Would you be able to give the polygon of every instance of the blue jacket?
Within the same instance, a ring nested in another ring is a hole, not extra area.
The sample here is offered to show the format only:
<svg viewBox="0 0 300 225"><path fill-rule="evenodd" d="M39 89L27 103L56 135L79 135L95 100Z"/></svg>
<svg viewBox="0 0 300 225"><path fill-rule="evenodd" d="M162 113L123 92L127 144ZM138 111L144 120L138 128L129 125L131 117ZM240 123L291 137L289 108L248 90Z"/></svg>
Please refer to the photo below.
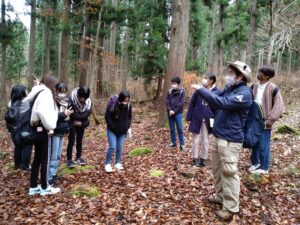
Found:
<svg viewBox="0 0 300 225"><path fill-rule="evenodd" d="M221 138L231 142L243 143L244 137L243 129L247 116L249 109L253 102L252 93L251 89L248 87L244 81L241 81L236 84L230 87L225 87L225 89L220 93L218 95L210 92L205 88L201 88L197 91L201 97L203 97L208 103L212 109L216 110L215 115L215 119L213 129L213 133L217 138Z"/></svg>
<svg viewBox="0 0 300 225"><path fill-rule="evenodd" d="M167 94L166 102L167 110L168 112L173 111L176 113L174 114L181 113L182 113L184 108L185 102L185 93L184 89L178 88L174 89L170 89Z"/></svg>
<svg viewBox="0 0 300 225"><path fill-rule="evenodd" d="M205 119L205 123L208 131L210 133L212 133L212 129L210 126L209 120L210 118L214 118L214 114L210 107L209 107L207 102L196 92L194 92L190 102L188 111L186 116L186 120L191 122L188 131L194 133L199 134L200 132L201 127L203 119ZM210 91L214 93L218 92L218 89L215 87Z"/></svg>

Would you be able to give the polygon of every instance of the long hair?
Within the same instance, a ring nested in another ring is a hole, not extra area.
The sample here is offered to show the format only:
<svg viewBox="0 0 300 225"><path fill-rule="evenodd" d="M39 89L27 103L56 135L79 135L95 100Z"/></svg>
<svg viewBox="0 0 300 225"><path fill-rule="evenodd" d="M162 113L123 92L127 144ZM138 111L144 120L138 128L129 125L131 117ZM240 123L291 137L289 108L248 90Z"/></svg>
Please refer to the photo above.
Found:
<svg viewBox="0 0 300 225"><path fill-rule="evenodd" d="M12 103L13 103L18 100L22 100L23 98L27 96L27 94L26 87L22 85L18 85L20 84L16 85L12 88L10 96L11 102Z"/></svg>
<svg viewBox="0 0 300 225"><path fill-rule="evenodd" d="M51 90L53 99L55 102L56 90L56 85L58 82L57 78L51 73L50 73L45 76L44 76L40 82L41 83L43 84Z"/></svg>

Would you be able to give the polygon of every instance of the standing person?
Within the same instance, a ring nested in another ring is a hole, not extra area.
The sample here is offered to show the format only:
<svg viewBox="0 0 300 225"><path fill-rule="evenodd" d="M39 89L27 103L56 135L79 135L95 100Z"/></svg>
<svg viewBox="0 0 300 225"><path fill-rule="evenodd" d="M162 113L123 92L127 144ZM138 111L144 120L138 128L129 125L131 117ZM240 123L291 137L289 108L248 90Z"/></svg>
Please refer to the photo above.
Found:
<svg viewBox="0 0 300 225"><path fill-rule="evenodd" d="M32 150L32 146L24 143L16 143L14 142L15 147L14 150L14 157L15 169L22 169L26 171L31 171L30 162ZM27 101L23 101L24 99L27 95L27 91L24 85L15 85L11 90L9 106L7 107L13 107L18 111L17 114L18 114L22 113L25 109L29 108L29 102ZM11 121L14 123L7 123L7 125L8 129L12 136L13 141L15 133L12 128L16 125L17 121Z"/></svg>
<svg viewBox="0 0 300 225"><path fill-rule="evenodd" d="M251 70L247 64L236 60L234 63L229 63L228 70L228 74L226 77L226 85L223 91L217 95L204 88L197 85L192 85L192 87L198 89L198 94L207 101L210 107L216 111L213 129L213 133L215 137L212 144L211 158L213 175L214 179L215 195L209 197L208 200L211 203L217 203L222 204L223 208L215 213L223 221L232 219L233 215L239 211L239 203L240 181L238 170L239 153L242 148L242 144L244 140L243 128L246 120L249 109L253 102L252 93L251 89L246 85L251 79Z"/></svg>
<svg viewBox="0 0 300 225"><path fill-rule="evenodd" d="M115 168L117 170L124 170L121 160L124 142L125 142L126 134L131 126L132 116L132 108L130 102L129 104L130 99L130 95L127 91L123 91L117 96L119 97L113 96L108 104L105 115L105 120L107 124L107 136L109 145L106 156L105 163L105 171L108 173L114 172L111 165L111 161L114 151L116 151L116 155Z"/></svg>
<svg viewBox="0 0 300 225"><path fill-rule="evenodd" d="M210 108L205 100L195 91L191 99L189 107L186 118L186 121L190 122L189 126L189 130L192 134L192 146L194 162L194 166L199 167L204 167L205 165L208 154L209 142L209 135L212 131L210 124L214 117L214 113ZM202 81L202 85L210 91L214 93L218 91L216 87L216 76L212 73L207 73ZM199 163L199 144L201 140L201 145L202 149Z"/></svg>
<svg viewBox="0 0 300 225"><path fill-rule="evenodd" d="M86 165L86 161L82 157L82 143L85 129L90 125L89 119L92 109L92 103L90 97L90 89L84 85L83 87L75 88L72 92L69 101L70 106L73 112L70 116L70 129L68 138L67 155L67 166L70 168L74 168L75 164L72 160L72 154L73 148L75 141L76 137L76 158L75 162L80 165Z"/></svg>
<svg viewBox="0 0 300 225"><path fill-rule="evenodd" d="M60 190L60 188L55 188L48 184L48 168L49 158L51 150L51 137L53 133L56 126L58 115L58 111L55 102L55 85L57 84L57 80L54 76L50 75L46 75L41 81L39 85L33 87L32 90L26 98L30 102L38 95L33 105L30 122L32 126L36 128L37 134L36 132L37 137L34 143L35 149L34 158L31 171L31 177L30 182L29 195L39 194L42 195L57 194ZM38 179L39 169L41 174L41 189L38 185Z"/></svg>
<svg viewBox="0 0 300 225"><path fill-rule="evenodd" d="M273 67L268 65L263 65L258 71L257 78L259 82L252 85L254 98L257 103L262 106L265 122L265 126L266 128L260 137L258 143L252 148L252 152L251 159L252 165L249 169L250 173L268 174L270 161L270 141L272 125L279 119L282 114L284 110L284 104L282 96L278 88L274 83L269 80L275 76L275 71Z"/></svg>
<svg viewBox="0 0 300 225"><path fill-rule="evenodd" d="M57 83L56 87L56 102L58 109L58 119L56 128L52 137L52 144L50 160L49 175L49 183L52 184L54 183L57 177L56 173L57 173L58 168L61 157L63 145L63 140L64 134L66 134L67 133L69 129L69 125L70 115L73 111L68 107L68 98L66 92L67 92L67 88L65 84L63 83Z"/></svg>
<svg viewBox="0 0 300 225"><path fill-rule="evenodd" d="M167 146L173 148L177 147L176 140L176 136L175 125L176 125L178 133L180 145L180 149L182 152L185 148L185 145L183 123L182 118L183 120L183 113L185 101L185 93L184 89L180 87L181 79L180 77L176 76L171 79L171 89L168 91L166 100L166 104L170 130L171 142L171 143Z"/></svg>

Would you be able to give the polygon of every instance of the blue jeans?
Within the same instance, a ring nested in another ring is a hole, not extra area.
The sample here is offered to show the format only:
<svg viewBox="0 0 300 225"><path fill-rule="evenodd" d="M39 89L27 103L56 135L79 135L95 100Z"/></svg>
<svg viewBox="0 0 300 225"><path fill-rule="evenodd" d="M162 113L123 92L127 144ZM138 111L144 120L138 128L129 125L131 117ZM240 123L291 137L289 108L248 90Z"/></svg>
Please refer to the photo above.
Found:
<svg viewBox="0 0 300 225"><path fill-rule="evenodd" d="M176 136L175 125L176 123L177 130L178 132L180 145L184 145L184 134L182 118L183 119L182 113L178 113L172 116L168 116L169 122L170 132L171 140L172 144L176 145Z"/></svg>
<svg viewBox="0 0 300 225"><path fill-rule="evenodd" d="M55 175L56 175L61 157L63 145L63 136L53 136L52 139L52 144L50 160L49 173L49 179L50 179Z"/></svg>
<svg viewBox="0 0 300 225"><path fill-rule="evenodd" d="M111 130L107 129L107 135L109 146L106 156L105 165L110 164L114 152L116 149L116 159L115 164L120 163L121 163L121 159L122 155L123 147L125 140L125 134L121 135L117 135L112 132Z"/></svg>
<svg viewBox="0 0 300 225"><path fill-rule="evenodd" d="M252 165L255 165L260 164L260 169L267 170L269 169L270 159L270 143L271 131L270 129L266 129L262 134L259 139L258 143L252 148L252 152L251 159Z"/></svg>
<svg viewBox="0 0 300 225"><path fill-rule="evenodd" d="M15 167L18 168L22 168L20 167L24 168L22 169L29 168L30 164L31 155L32 151L32 145L24 145L20 144L22 145L15 145L14 156Z"/></svg>

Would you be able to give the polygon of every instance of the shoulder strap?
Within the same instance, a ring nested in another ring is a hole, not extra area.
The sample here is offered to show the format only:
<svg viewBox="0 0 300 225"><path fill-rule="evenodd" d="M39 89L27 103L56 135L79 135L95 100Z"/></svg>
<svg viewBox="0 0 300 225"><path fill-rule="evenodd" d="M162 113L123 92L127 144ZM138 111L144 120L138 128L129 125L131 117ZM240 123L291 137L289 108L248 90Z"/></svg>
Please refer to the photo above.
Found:
<svg viewBox="0 0 300 225"><path fill-rule="evenodd" d="M272 108L273 108L275 100L275 98L279 90L280 89L276 86L273 91L272 94Z"/></svg>
<svg viewBox="0 0 300 225"><path fill-rule="evenodd" d="M31 101L30 104L30 108L32 108L38 96L43 90L42 90L38 92L33 99L32 103Z"/></svg>

